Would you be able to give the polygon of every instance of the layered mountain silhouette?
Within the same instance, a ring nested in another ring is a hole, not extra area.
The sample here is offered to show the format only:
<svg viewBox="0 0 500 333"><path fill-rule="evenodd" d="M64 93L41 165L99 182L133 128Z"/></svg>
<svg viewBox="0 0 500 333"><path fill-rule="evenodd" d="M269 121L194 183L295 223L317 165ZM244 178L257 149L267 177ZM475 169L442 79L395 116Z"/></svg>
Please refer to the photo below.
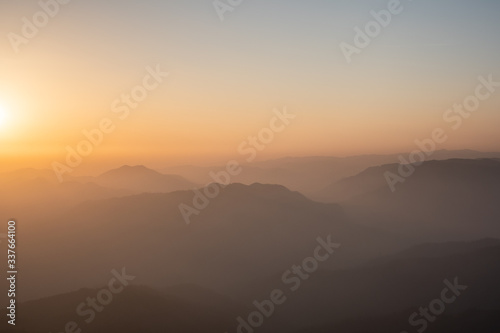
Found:
<svg viewBox="0 0 500 333"><path fill-rule="evenodd" d="M37 172L29 175L24 175L18 178L9 179L0 177L0 207L3 206L0 210L0 218L6 220L14 217L26 221L31 221L35 222L44 217L48 218L61 213L74 206L88 200L96 200L117 197L133 194L133 192L125 190L108 188L89 182L68 181L61 183L52 178L52 173Z"/></svg>
<svg viewBox="0 0 500 333"><path fill-rule="evenodd" d="M399 163L399 155L408 156L408 154L393 154L389 155L365 155L342 157L323 156L289 157L259 162L247 163L242 166L243 170L239 175L232 177L231 181L246 184L258 183L279 184L293 190L298 191L312 198L328 184L332 184L344 178L354 176L370 167L395 163ZM225 166L202 167L188 166L166 168L162 171L180 175L198 184L207 184L214 181L208 174L212 171L224 170ZM437 150L428 159L433 160L462 159L496 158L500 158L500 153L488 152L480 152L472 150Z"/></svg>
<svg viewBox="0 0 500 333"><path fill-rule="evenodd" d="M287 293L287 301L276 308L274 312L257 331L262 332L305 333L338 331L350 333L393 331L417 331L409 323L408 318L421 307L428 307L433 300L441 298L443 288L450 287L444 281L465 287L436 321L428 323L428 332L466 332L477 324L477 332L490 332L499 325L495 315L500 314L500 291L496 287L500 274L498 259L500 255L500 240L487 239L474 242L423 244L352 269L331 271L319 270L303 283L299 290ZM192 332L236 332L237 317L244 318L255 309L251 302L265 300L270 290L282 286L280 273L254 282L247 290L252 296L246 302L237 302L230 298L195 285L175 285L161 291L133 284L126 287L123 292L114 296L112 302L88 324L74 311L79 304L96 295L102 288L86 288L76 291L22 303L18 310L30 319L10 331L4 330L6 326L3 322L0 332L21 332L32 333L57 331L70 321L75 321L87 332L121 331L125 333L169 331Z"/></svg>
<svg viewBox="0 0 500 333"><path fill-rule="evenodd" d="M477 157L483 153L467 151L454 152L440 151L429 161L415 167L415 172L391 190L384 176L388 171L398 175L400 165L385 161L395 156L367 156L347 158L289 158L245 165L240 179L249 184L234 183L224 186L215 183L196 189L206 179L185 175L163 174L142 166L123 166L96 177L70 177L60 184L50 171L29 169L0 175L0 196L1 214L16 214L1 218L19 217L22 239L18 254L22 261L22 273L19 277L19 326L15 328L0 326L0 332L60 332L67 321L78 318L74 308L89 295L95 295L109 280L111 270L124 268L137 279L90 324L81 327L88 332L121 331L126 332L237 332L238 317L245 318L256 309L252 302L268 299L271 291L281 287L288 297L257 331L295 333L340 331L346 333L355 332L416 331L408 322L408 316L440 295L444 281L456 279L468 288L426 331L431 332L464 332L475 326L480 333L495 328L500 296L495 285L500 277L500 207L498 203L500 188L500 159L491 154L479 159L439 159L456 155ZM297 291L289 291L283 281L283 273L314 255L319 240L339 244L338 248L303 281ZM22 314L28 316L30 321L21 320ZM307 196L297 188L309 190Z"/></svg>
<svg viewBox="0 0 500 333"><path fill-rule="evenodd" d="M500 238L500 209L497 199L500 193L500 164L498 160L490 159L465 160L460 158L442 161L430 161L415 167L415 172L403 182L396 184L396 191L392 192L384 176L387 171L397 175L399 165L393 164L370 168L355 176L341 180L321 193L323 201L341 202L348 212L348 215L360 223L374 225L399 234L411 236L421 241L438 240L453 240L476 239L491 236Z"/></svg>
<svg viewBox="0 0 500 333"><path fill-rule="evenodd" d="M105 272L118 263L132 271L142 272L139 280L143 283L159 287L190 282L230 295L244 294L243 290L251 281L283 271L296 262L308 257L317 245L317 238L330 236L333 241L342 245L335 257L324 263L324 268L342 267L355 264L405 247L408 243L376 228L357 225L351 222L337 205L313 202L297 192L292 192L281 186L257 184L251 185L233 184L220 189L220 194L187 225L183 219L179 208L181 204L193 205L194 191L182 191L165 194L145 194L121 198L94 201L83 204L56 219L43 223L43 228L34 228L27 232L26 238L44 238L46 242L33 245L30 254L24 254L26 265L26 278L46 285L43 289L33 286L28 293L38 297L83 286L98 285L101 277L95 272ZM72 260L79 263L78 268L69 269L57 263ZM55 274L64 278L56 283L51 277ZM58 247L46 244L58 243Z"/></svg>
<svg viewBox="0 0 500 333"><path fill-rule="evenodd" d="M75 322L82 331L98 333L113 332L204 332L223 332L232 322L239 312L246 308L233 302L211 301L223 297L210 291L199 288L194 289L200 299L204 299L205 304L193 302L185 299L181 296L170 294L142 286L131 285L124 288L121 293L113 295L111 302L100 311L95 310L89 305L83 306L80 311L85 315L79 315L76 310L81 303L87 303L88 298L95 298L99 291L107 287L92 289L85 288L76 291L27 302L18 305L18 311L22 314L17 321L16 330L7 330L6 324L2 321L0 332L22 332L31 333L64 332L68 322ZM6 310L1 310L4 318Z"/></svg>
<svg viewBox="0 0 500 333"><path fill-rule="evenodd" d="M500 290L496 287L500 274L500 266L497 261L500 256L500 246L497 240L493 246L491 239L472 243L464 243L461 250L456 243L444 244L431 244L415 247L403 253L388 257L386 261L368 264L355 269L327 272L318 272L297 291L290 296L290 301L282 306L278 312L268 321L266 333L278 330L285 332L383 332L385 328L395 332L407 331L412 333L417 329L410 325L408 319L413 312L418 312L420 307L429 307L429 303L436 299L440 299L442 290L447 287L444 280L466 287L452 304L447 305L444 315L453 317L469 311L479 311L480 315L484 315L491 311L500 313ZM449 323L435 328L448 328L446 332L456 332L450 329L457 324L448 318ZM442 251L441 256L437 256L432 252L438 245ZM488 321L493 322L491 315ZM433 323L428 323L431 328Z"/></svg>
<svg viewBox="0 0 500 333"><path fill-rule="evenodd" d="M123 166L119 168L108 171L95 178L95 182L100 185L111 188L118 188L130 190L136 192L158 192L163 193L186 189L190 189L196 187L195 183L190 182L182 177L177 175L170 175L162 174L158 172L141 165L137 166Z"/></svg>
<svg viewBox="0 0 500 333"><path fill-rule="evenodd" d="M43 217L61 213L73 206L89 200L96 200L145 193L164 193L184 189L193 189L196 185L177 175L165 175L143 166L122 166L122 167L108 171L97 177L86 176L82 177L67 176L62 183L58 181L53 171L49 170L26 169L0 174L0 202L10 208L0 211L0 218L6 219L14 217L30 219ZM30 206L31 210L26 210L25 206ZM4 212L10 216L3 216Z"/></svg>

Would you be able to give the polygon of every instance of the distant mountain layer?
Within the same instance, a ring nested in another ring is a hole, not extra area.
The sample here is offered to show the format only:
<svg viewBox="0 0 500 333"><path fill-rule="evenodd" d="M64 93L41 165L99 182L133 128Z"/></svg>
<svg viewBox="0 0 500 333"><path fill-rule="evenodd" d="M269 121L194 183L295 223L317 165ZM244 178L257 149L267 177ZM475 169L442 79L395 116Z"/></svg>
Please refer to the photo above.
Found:
<svg viewBox="0 0 500 333"><path fill-rule="evenodd" d="M409 176L404 176L404 182L397 182L394 186L397 192L400 188L404 189L407 179L412 184L415 177L430 177L438 181L464 181L472 177L497 177L500 166L500 159L451 159L440 161L430 161L426 162L422 165L414 167L415 173ZM374 167L370 167L356 175L348 177L328 186L317 193L314 197L321 200L332 202L341 202L346 201L354 197L377 191L383 191L388 192L390 187L386 177L387 171L396 176L400 175L398 169L401 165L393 163Z"/></svg>
<svg viewBox="0 0 500 333"><path fill-rule="evenodd" d="M343 244L334 258L324 263L322 268L344 267L395 251L408 244L404 239L395 239L389 234L372 227L364 227L351 223L338 205L313 202L297 192L292 192L281 186L257 184L251 185L233 184L220 189L220 194L209 201L205 209L194 203L195 193L191 191L180 191L167 194L147 194L89 202L69 211L60 217L29 229L24 237L34 244L26 248L24 257L26 278L34 283L24 289L26 294L38 297L79 287L84 285L100 283L95 271L108 271L118 263L134 271L141 272L141 282L159 287L170 284L193 283L237 297L251 281L285 270L292 264L309 256L318 245L317 238L331 238L334 242ZM182 204L199 208L198 213L191 216L191 224L187 225L179 209ZM77 271L55 262L79 262ZM61 277L62 282L51 280L54 273ZM34 281L46 286L41 289ZM159 262L166 269L158 269ZM34 242L41 237L45 242Z"/></svg>
<svg viewBox="0 0 500 333"><path fill-rule="evenodd" d="M324 201L339 202L347 209L348 215L359 223L380 227L397 234L411 236L421 241L437 240L453 240L476 239L486 237L500 237L500 206L498 200L500 193L500 161L491 159L464 160L458 159L441 161L430 161L415 167L415 173L396 185L396 191L392 192L384 175L387 171L397 175L399 165L393 164L370 168L355 176L344 179L320 193Z"/></svg>
<svg viewBox="0 0 500 333"><path fill-rule="evenodd" d="M282 185L292 190L299 191L306 195L313 195L327 186L347 177L354 176L367 168L386 164L399 163L399 155L408 157L409 153L403 154L379 155L364 155L343 157L325 156L291 157L283 158L260 162L255 162L242 165L242 171L239 175L231 177L231 181L236 183L251 184L256 182ZM196 183L206 184L214 181L208 173L224 170L226 166L201 167L189 166L167 168L162 171L180 175ZM481 152L470 150L438 150L433 153L428 160L443 160L456 158L463 159L494 158L500 158L500 153Z"/></svg>
<svg viewBox="0 0 500 333"><path fill-rule="evenodd" d="M64 325L75 313L75 307L107 282L110 270L124 268L137 278L134 286L121 293L92 324L84 327L87 332L150 332L165 331L188 332L236 332L236 316L246 317L254 308L253 301L269 298L270 292L278 287L288 290L283 281L283 273L314 258L320 239L338 243L340 247L305 278L297 291L287 293L287 300L257 331L291 333L340 331L346 333L362 332L409 331L408 316L441 295L445 282L456 279L468 287L433 325L429 325L428 332L460 332L477 324L478 333L496 327L493 318L499 311L500 294L496 285L500 277L500 204L500 159L436 160L423 163L391 192L384 176L385 172L398 173L399 164L386 164L365 169L330 186L324 181L324 202L318 202L283 186L258 183L247 185L236 183L224 187L216 183L193 192L190 181L142 167L121 167L97 177L75 178L61 184L47 179L47 173L27 170L0 179L0 200L10 209L21 209L32 218L20 218L22 271L18 301L40 298L20 305L19 321L25 312L30 319L17 328L30 333L63 331ZM296 165L297 161L285 160L262 163L262 170L277 163ZM190 186L180 191L165 190L176 186ZM37 214L44 208L51 209L47 217ZM308 165L316 157L299 162Z"/></svg>
<svg viewBox="0 0 500 333"><path fill-rule="evenodd" d="M197 186L178 175L164 175L143 166L124 166L117 169L111 170L97 177L75 177L67 176L64 182L60 183L51 170L24 169L13 172L0 174L0 202L9 206L9 210L0 210L0 219L8 219L14 217L27 220L58 214L75 205L90 200L96 200L142 193L166 193L174 191L191 189ZM25 207L30 207L29 211Z"/></svg>
<svg viewBox="0 0 500 333"><path fill-rule="evenodd" d="M174 175L165 175L153 170L149 169L144 166L121 166L123 167L106 172L95 179L95 182L100 185L107 187L131 190L137 192L158 192L163 193L194 188L196 185L180 176Z"/></svg>

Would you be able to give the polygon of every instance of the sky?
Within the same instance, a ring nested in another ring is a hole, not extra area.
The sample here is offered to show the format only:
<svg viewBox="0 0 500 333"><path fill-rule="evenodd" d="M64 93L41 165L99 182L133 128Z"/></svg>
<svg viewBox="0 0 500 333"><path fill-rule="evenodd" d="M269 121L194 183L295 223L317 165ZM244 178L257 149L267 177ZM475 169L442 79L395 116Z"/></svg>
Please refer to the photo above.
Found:
<svg viewBox="0 0 500 333"><path fill-rule="evenodd" d="M287 156L383 154L410 151L415 148L414 140L428 138L435 127L450 127L442 118L446 110L473 94L480 76L500 79L500 19L500 0L401 0L400 13L391 16L391 21L347 62L340 46L342 42L354 45L355 27L363 28L374 19L370 11L387 10L390 1L366 0L246 0L222 14L217 12L212 0L108 0L75 0L59 5L58 11L26 42L13 47L12 34L23 36L23 17L31 21L41 9L38 1L6 1L0 4L0 171L25 167L50 168L54 161L64 162L68 146L76 147L84 138L82 131L97 128L103 119L111 119L116 127L82 161L82 170L122 164L145 164L156 167L187 164L216 164L238 155L238 145L267 126L274 115L273 110L285 108L296 117L284 131L277 133L257 158L264 159ZM438 148L499 151L500 89L489 98ZM151 67L170 73L125 119L119 119L112 106L115 100L141 83Z"/></svg>

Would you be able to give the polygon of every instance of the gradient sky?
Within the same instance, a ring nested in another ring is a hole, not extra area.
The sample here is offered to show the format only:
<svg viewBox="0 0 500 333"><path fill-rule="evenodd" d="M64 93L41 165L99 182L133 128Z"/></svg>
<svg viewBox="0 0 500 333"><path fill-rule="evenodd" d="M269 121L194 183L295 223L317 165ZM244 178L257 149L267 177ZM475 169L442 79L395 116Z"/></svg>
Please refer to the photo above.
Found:
<svg viewBox="0 0 500 333"><path fill-rule="evenodd" d="M371 18L370 11L386 9L388 1L318 0L245 0L221 22L210 0L72 0L26 45L21 45L19 54L14 52L7 37L8 32L20 33L23 16L30 17L41 8L36 1L11 1L0 2L0 106L8 116L0 125L0 171L30 166L48 168L53 160L64 161L66 145L74 146L83 138L81 130L94 128L103 117L117 118L110 112L112 101L142 81L146 66L159 65L171 75L126 120L117 123L117 128L85 161L84 166L108 164L145 164L156 166L191 163L219 163L237 155L236 149L241 142L267 124L274 108L286 107L298 118L259 155L259 159L286 156L392 153L413 150L415 139L428 137L433 128L445 126L442 116L446 109L473 93L479 75L492 75L500 80L500 0L402 0L404 10L348 65L339 47L340 42L353 42L355 26L363 27ZM500 90L457 130L441 148L500 151Z"/></svg>

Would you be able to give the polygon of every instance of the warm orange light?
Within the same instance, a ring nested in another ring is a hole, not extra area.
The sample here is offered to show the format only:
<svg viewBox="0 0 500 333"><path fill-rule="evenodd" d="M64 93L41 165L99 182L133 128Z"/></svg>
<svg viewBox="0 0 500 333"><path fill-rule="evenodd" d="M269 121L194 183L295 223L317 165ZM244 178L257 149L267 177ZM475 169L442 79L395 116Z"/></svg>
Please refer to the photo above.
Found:
<svg viewBox="0 0 500 333"><path fill-rule="evenodd" d="M9 116L9 112L7 107L3 104L2 105L0 101L0 128L3 128L7 124Z"/></svg>

